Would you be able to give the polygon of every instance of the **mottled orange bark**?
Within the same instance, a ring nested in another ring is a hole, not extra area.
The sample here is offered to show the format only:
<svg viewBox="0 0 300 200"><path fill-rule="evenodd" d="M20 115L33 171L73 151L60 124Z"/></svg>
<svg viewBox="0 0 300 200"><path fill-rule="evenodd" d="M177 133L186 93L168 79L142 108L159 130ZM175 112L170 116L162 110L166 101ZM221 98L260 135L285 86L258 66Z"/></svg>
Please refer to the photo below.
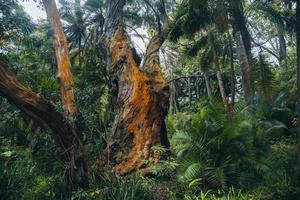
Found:
<svg viewBox="0 0 300 200"><path fill-rule="evenodd" d="M62 25L60 19L59 13L54 0L43 0L43 3L46 10L47 16L52 28L53 32L53 40L56 57L57 60L58 72L57 76L59 80L60 84L61 97L62 99L65 111L68 117L72 119L76 110L75 107L74 85L73 76L71 70L71 66L67 40L64 33Z"/></svg>
<svg viewBox="0 0 300 200"><path fill-rule="evenodd" d="M148 46L142 65L139 58L132 47L130 41L124 27L123 16L123 8L127 1L125 0L111 0L107 2L107 13L105 25L104 42L107 50L110 94L112 98L112 105L115 116L111 138L108 139L107 149L101 154L101 163L113 167L113 171L120 175L124 175L136 171L140 169L147 172L146 161L151 160L155 163L159 161L162 155L155 151L155 147L160 146L169 147L165 122L165 118L167 114L169 105L169 87L163 77L160 66L159 53L160 48L164 42L167 28L167 16L162 12L164 22L161 26L159 21L158 34L153 37Z"/></svg>
<svg viewBox="0 0 300 200"><path fill-rule="evenodd" d="M109 67L113 91L116 96L115 102L116 106L115 111L116 115L114 125L113 135L108 145L108 159L114 167L115 172L122 175L144 168L146 159L153 158L155 163L160 159L160 155L154 151L153 147L158 145L169 146L168 142L165 124L164 120L168 110L169 96L169 87L162 75L160 67L158 52L163 40L157 36L152 39L148 48L144 64L143 71L140 69L133 56L132 50L126 37L126 34L120 25L113 36L109 47L111 60Z"/></svg>

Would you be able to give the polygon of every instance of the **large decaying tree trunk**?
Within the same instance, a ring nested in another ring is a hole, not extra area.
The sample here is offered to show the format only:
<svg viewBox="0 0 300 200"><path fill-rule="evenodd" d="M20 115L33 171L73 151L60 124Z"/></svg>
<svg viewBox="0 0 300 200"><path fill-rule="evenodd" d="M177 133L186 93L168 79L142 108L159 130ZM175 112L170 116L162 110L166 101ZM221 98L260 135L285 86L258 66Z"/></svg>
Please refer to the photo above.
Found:
<svg viewBox="0 0 300 200"><path fill-rule="evenodd" d="M51 25L53 33L53 40L56 57L58 69L58 73L57 76L59 80L60 84L61 97L62 99L65 111L69 119L73 119L75 111L75 106L74 85L73 76L71 70L71 66L67 40L65 36L63 28L60 19L59 13L54 0L43 0L43 2L47 15L49 21Z"/></svg>
<svg viewBox="0 0 300 200"><path fill-rule="evenodd" d="M167 114L169 101L169 87L162 75L159 58L159 50L164 41L164 37L165 31L162 31L152 38L147 49L143 64L140 68L138 62L135 57L123 25L122 18L122 10L126 0L113 0L108 2L108 14L106 25L106 34L109 59L108 68L110 76L110 86L113 97L113 101L115 117L112 136L108 144L107 150L104 156L104 160L114 166L114 171L118 174L123 175L135 171L144 167L146 159L153 158L154 162L159 161L160 155L152 148L159 145L169 147L164 119Z"/></svg>
<svg viewBox="0 0 300 200"><path fill-rule="evenodd" d="M4 97L8 99L8 101L16 106L25 113L42 127L50 132L53 139L56 144L60 147L64 157L68 164L68 168L69 176L72 182L77 180L75 178L78 174L78 170L82 170L82 175L86 176L87 170L86 159L83 152L83 147L80 139L75 129L70 125L62 114L58 112L54 105L50 102L47 101L37 94L33 92L17 80L14 74L9 71L6 65L0 62L0 94Z"/></svg>

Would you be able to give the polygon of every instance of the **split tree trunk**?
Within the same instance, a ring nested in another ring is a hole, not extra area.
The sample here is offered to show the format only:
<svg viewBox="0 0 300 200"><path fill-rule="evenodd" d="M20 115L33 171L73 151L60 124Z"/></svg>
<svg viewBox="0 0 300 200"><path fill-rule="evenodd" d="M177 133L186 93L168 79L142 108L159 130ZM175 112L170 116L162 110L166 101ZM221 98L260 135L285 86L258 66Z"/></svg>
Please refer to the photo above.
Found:
<svg viewBox="0 0 300 200"><path fill-rule="evenodd" d="M63 28L61 23L59 14L58 10L56 6L55 0L43 0L43 2L47 15L49 21L52 28L53 34L53 40L56 57L58 69L58 73L57 76L60 82L60 86L61 96L66 114L68 118L72 120L76 111L75 106L74 84L73 77L71 70L71 65L68 47L67 40L65 36Z"/></svg>
<svg viewBox="0 0 300 200"><path fill-rule="evenodd" d="M79 137L76 130L67 122L66 118L62 114L58 112L54 105L50 102L47 101L37 94L33 92L25 86L19 82L13 73L9 71L6 65L0 62L0 93L3 97L7 98L10 103L15 105L43 128L49 131L55 143L60 147L64 157L67 162L70 181L73 183L79 181L78 174L81 173L86 179L87 171L87 166L86 159L84 153L83 146Z"/></svg>
<svg viewBox="0 0 300 200"><path fill-rule="evenodd" d="M164 31L153 37L147 49L142 67L139 67L137 59L135 57L123 25L122 18L122 10L126 0L112 0L108 2L109 13L106 24L106 31L109 61L108 65L108 69L110 76L110 87L113 97L112 105L117 105L114 107L115 117L112 136L109 141L106 153L101 160L107 162L113 166L116 173L122 175L144 168L147 160L151 157L155 163L159 160L161 155L153 147L160 145L165 147L169 146L164 119L167 114L169 103L169 87L162 75L159 58L159 50L164 41Z"/></svg>

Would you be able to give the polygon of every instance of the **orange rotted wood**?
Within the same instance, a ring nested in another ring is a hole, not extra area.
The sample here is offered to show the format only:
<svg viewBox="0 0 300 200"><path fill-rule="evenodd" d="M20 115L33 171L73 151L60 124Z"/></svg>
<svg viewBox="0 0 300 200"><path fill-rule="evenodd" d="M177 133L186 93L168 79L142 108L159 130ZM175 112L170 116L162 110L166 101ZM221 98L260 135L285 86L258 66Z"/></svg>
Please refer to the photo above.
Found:
<svg viewBox="0 0 300 200"><path fill-rule="evenodd" d="M160 159L160 155L154 151L153 147L160 145L165 146L169 146L168 142L165 124L164 120L168 110L169 88L167 84L164 80L160 71L159 60L150 58L144 63L145 72L141 70L135 61L125 33L122 27L119 27L112 38L110 46L111 62L109 69L112 85L115 90L116 99L115 101L116 105L115 112L116 114L112 139L108 146L108 159L114 167L116 173L123 175L145 167L145 163L147 159L152 158L156 162Z"/></svg>
<svg viewBox="0 0 300 200"><path fill-rule="evenodd" d="M47 14L49 20L53 31L54 41L54 46L57 62L58 68L58 72L57 76L60 82L61 95L64 107L68 117L70 118L74 117L75 109L74 84L73 77L71 70L71 66L69 52L66 38L63 29L60 19L59 13L54 0L43 0L43 3L46 10Z"/></svg>

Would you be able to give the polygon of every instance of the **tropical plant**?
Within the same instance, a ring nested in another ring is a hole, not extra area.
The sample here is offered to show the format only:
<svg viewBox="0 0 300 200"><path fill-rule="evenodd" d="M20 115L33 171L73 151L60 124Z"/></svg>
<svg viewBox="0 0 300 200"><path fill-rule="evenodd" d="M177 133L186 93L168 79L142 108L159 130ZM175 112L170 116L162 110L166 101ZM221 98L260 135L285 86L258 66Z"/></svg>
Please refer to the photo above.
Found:
<svg viewBox="0 0 300 200"><path fill-rule="evenodd" d="M215 100L200 102L200 113L190 114L179 113L172 119L173 123L169 124L169 132L174 131L172 139L173 148L177 154L180 163L179 172L179 176L180 180L188 182L191 187L198 186L204 187L225 189L232 185L238 185L242 169L248 165L248 169L251 169L250 160L253 159L253 153L250 134L250 122L244 114L240 113L235 116L232 121L228 120L220 103Z"/></svg>

